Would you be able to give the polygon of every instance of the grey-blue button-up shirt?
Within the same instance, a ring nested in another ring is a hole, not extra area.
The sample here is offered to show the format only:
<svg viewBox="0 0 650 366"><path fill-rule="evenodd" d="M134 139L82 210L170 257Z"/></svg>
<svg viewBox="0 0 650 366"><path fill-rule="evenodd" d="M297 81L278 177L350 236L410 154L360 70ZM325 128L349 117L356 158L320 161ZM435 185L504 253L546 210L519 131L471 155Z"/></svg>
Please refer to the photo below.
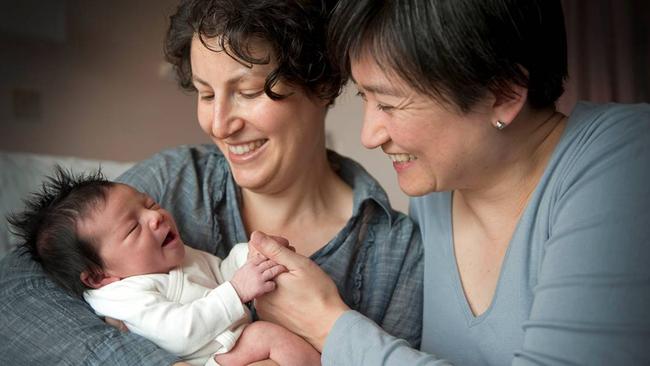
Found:
<svg viewBox="0 0 650 366"><path fill-rule="evenodd" d="M310 257L333 278L344 301L352 308L367 316L393 335L407 340L417 347L421 339L423 263L422 246L418 230L407 216L392 209L382 188L359 164L330 151L327 158L339 175L354 191L353 214L345 226L333 239ZM39 266L24 256L14 253L7 256L0 265L0 361L16 364L34 364L43 362L58 364L158 365L172 363L175 358L134 334L122 334L103 324L81 300L70 298L46 278ZM184 146L162 152L128 170L119 180L149 194L173 214L185 243L224 258L235 243L248 241L239 208L240 191L234 182L226 160L215 145Z"/></svg>

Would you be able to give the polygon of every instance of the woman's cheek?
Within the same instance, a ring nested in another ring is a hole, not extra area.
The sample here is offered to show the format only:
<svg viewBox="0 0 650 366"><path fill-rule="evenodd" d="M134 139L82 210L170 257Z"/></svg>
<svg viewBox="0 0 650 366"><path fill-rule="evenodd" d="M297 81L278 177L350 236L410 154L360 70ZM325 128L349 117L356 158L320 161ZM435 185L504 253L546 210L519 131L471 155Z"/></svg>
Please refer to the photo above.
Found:
<svg viewBox="0 0 650 366"><path fill-rule="evenodd" d="M197 109L197 115L200 127L207 135L211 135L211 116L209 110L204 106L199 105Z"/></svg>

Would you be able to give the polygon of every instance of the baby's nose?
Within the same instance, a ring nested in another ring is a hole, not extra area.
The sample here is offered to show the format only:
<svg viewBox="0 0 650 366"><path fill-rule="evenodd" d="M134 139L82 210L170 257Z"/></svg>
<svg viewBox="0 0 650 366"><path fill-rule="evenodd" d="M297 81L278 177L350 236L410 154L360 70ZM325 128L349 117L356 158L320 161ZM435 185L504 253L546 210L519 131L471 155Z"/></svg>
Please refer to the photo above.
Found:
<svg viewBox="0 0 650 366"><path fill-rule="evenodd" d="M164 220L164 216L161 213L157 211L153 211L149 222L150 226L153 230L156 230Z"/></svg>

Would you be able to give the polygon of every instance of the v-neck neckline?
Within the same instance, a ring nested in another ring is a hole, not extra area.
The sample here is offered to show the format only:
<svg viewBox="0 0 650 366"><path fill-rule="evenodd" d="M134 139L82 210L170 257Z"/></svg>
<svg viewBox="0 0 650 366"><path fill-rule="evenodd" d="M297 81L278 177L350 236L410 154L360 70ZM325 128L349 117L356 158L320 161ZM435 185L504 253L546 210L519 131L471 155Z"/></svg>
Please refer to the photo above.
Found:
<svg viewBox="0 0 650 366"><path fill-rule="evenodd" d="M503 280L503 276L508 267L510 254L513 242L517 235L521 222L528 210L528 204L525 208L515 227L515 229L503 257L499 275L497 279L496 286L489 305L485 311L478 315L473 312L463 288L461 276L455 251L453 224L453 192L449 192L447 202L449 215L447 215L447 221L445 225L447 228L447 243L446 247L449 255L452 259L450 262L451 270L454 274L452 279L457 298L463 310L463 312L470 327L478 324L488 317L494 307L499 295ZM537 191L537 187L531 196L531 200Z"/></svg>
<svg viewBox="0 0 650 366"><path fill-rule="evenodd" d="M516 224L502 261L499 275L497 279L496 286L488 307L485 311L480 314L476 315L472 310L464 290L455 251L453 224L453 192L448 192L446 205L448 213L445 224L447 231L447 243L445 247L449 251L448 256L452 259L450 262L450 271L453 272L453 285L459 303L470 327L480 323L490 315L494 308L499 296L504 281L503 276L509 268L510 258L510 254L513 249L513 243L517 243L516 239L520 234L520 227L522 222L530 213L530 203L536 201L540 193L540 186L542 182L548 179L549 171L549 167L553 166L564 146L567 136L573 133L576 110L579 110L580 105L576 105L572 113L567 116L566 123L540 178L530 196Z"/></svg>

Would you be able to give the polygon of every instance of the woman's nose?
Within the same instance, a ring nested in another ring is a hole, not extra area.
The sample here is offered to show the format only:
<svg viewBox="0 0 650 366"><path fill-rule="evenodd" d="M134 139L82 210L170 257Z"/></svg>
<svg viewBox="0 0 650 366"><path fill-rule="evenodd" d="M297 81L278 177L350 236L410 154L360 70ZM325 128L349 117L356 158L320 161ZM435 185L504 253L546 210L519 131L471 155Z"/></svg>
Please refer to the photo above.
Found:
<svg viewBox="0 0 650 366"><path fill-rule="evenodd" d="M368 103L366 103L366 108L364 112L363 124L361 134L361 139L362 143L366 148L371 149L379 147L390 140L390 136L382 119L382 116L378 116L374 111L369 111Z"/></svg>
<svg viewBox="0 0 650 366"><path fill-rule="evenodd" d="M211 127L211 132L214 137L221 139L227 138L235 133L242 128L244 124L242 119L238 112L238 108L236 108L228 98L220 98L214 102L213 115Z"/></svg>

